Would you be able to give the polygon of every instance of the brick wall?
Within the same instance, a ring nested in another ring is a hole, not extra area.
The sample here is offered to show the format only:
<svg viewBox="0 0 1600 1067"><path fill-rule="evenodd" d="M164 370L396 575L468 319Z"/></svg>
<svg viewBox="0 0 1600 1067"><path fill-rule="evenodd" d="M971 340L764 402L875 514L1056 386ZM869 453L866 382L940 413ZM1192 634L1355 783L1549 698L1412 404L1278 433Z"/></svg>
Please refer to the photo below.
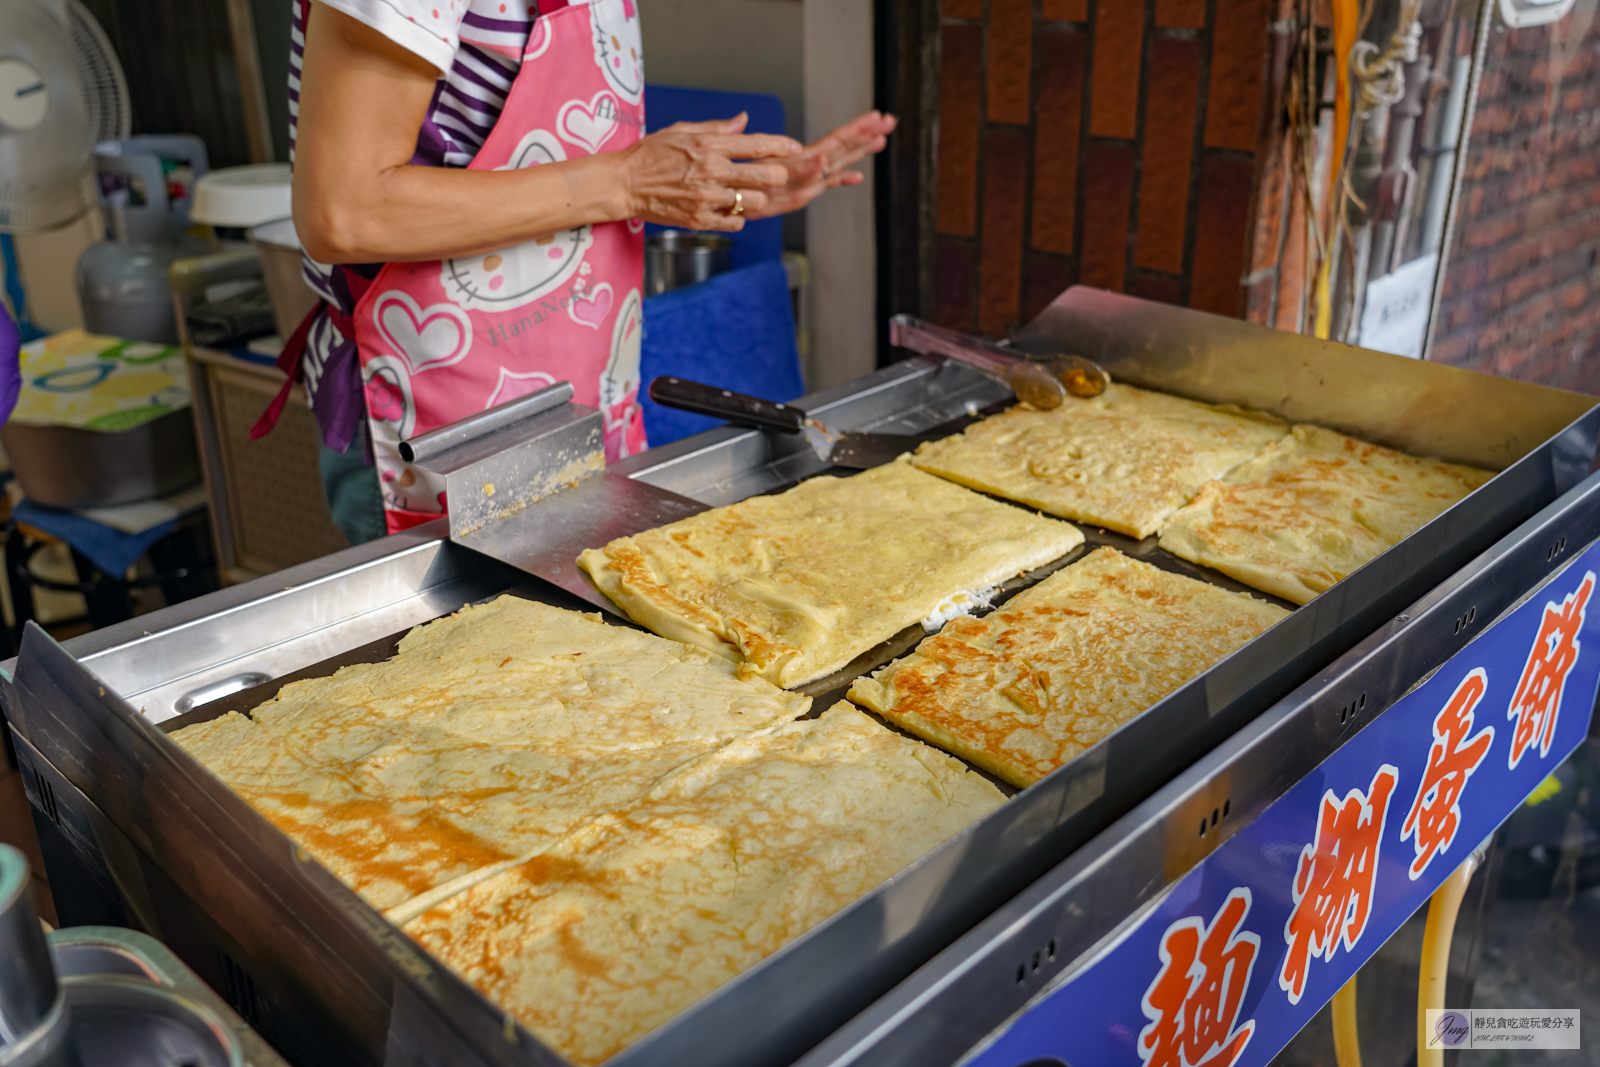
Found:
<svg viewBox="0 0 1600 1067"><path fill-rule="evenodd" d="M1600 394L1600 24L1598 0L1580 0L1574 12L1553 26L1512 31L1496 23L1489 39L1451 253L1439 308L1432 359L1511 377Z"/></svg>
<svg viewBox="0 0 1600 1067"><path fill-rule="evenodd" d="M1232 315L1240 314L1255 171L1272 0L940 0L937 135L933 166L931 318L950 327L999 336L1032 317L1061 290L1077 282Z"/></svg>

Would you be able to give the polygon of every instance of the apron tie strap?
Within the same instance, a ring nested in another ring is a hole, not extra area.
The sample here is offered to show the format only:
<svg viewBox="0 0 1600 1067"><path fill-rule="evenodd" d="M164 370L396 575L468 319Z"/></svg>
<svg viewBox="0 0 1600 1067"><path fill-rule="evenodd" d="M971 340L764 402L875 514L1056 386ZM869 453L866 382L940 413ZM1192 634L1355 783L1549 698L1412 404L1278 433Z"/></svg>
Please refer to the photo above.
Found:
<svg viewBox="0 0 1600 1067"><path fill-rule="evenodd" d="M250 431L249 438L255 441L271 432L280 418L294 384L300 379L305 350L311 329L319 313L325 311L330 322L343 337L355 342L354 316L344 314L326 299L322 299L309 312L286 342L276 361L278 368L286 375L284 384ZM342 275L351 295L351 307L358 305L371 284L371 280L340 266L335 268L337 274Z"/></svg>
<svg viewBox="0 0 1600 1067"><path fill-rule="evenodd" d="M325 299L319 301L307 314L284 345L276 361L278 368L285 373L285 380L281 388L249 432L249 438L253 441L264 437L276 427L294 385L301 375L301 366L309 333L320 312L325 308L329 309L331 319L333 310Z"/></svg>

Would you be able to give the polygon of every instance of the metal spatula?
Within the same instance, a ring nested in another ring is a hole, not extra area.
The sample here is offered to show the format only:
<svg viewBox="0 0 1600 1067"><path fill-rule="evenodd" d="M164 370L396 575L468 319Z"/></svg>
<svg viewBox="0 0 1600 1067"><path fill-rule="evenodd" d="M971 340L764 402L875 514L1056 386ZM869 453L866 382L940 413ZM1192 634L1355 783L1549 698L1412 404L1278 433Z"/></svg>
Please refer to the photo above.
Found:
<svg viewBox="0 0 1600 1067"><path fill-rule="evenodd" d="M660 405L725 419L736 425L802 435L821 459L835 466L853 469L865 469L883 464L929 440L948 435L953 431L947 426L919 434L891 434L836 431L795 407L675 377L663 376L652 379L647 394Z"/></svg>

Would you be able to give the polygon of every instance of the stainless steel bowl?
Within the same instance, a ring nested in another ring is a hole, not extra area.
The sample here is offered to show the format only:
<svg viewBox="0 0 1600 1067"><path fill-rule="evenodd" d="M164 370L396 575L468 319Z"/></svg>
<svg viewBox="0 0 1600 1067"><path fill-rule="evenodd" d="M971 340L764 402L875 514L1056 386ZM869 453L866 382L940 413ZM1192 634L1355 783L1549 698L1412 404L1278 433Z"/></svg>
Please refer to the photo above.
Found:
<svg viewBox="0 0 1600 1067"><path fill-rule="evenodd" d="M111 432L60 426L7 422L0 430L0 440L27 498L48 507L75 508L117 505L167 495L198 482L201 473L191 411L183 407L128 430Z"/></svg>
<svg viewBox="0 0 1600 1067"><path fill-rule="evenodd" d="M248 238L260 253L263 277L272 304L280 338L288 339L320 298L305 280L301 244L291 219L284 219L255 227L248 232Z"/></svg>
<svg viewBox="0 0 1600 1067"><path fill-rule="evenodd" d="M713 234L671 230L665 230L647 237L645 251L645 295L655 295L702 282L731 268L733 242L729 238Z"/></svg>

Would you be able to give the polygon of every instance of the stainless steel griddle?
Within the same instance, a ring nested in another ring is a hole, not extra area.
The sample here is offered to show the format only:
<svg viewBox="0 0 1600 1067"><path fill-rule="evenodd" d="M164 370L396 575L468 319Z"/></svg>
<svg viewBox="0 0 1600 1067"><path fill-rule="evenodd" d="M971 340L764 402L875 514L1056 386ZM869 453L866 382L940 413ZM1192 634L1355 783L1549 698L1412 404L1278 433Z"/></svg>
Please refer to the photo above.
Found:
<svg viewBox="0 0 1600 1067"><path fill-rule="evenodd" d="M382 656L404 629L507 590L572 607L585 589L537 584L507 562L576 523L560 491L511 514L491 531L508 549L487 554L451 541L443 521L58 645L31 631L3 697L56 884L93 887L57 905L71 922L121 922L158 934L215 986L237 991L242 1013L294 1062L559 1064L561 1060L425 954L166 738L159 724L216 715L230 696L248 704L290 678ZM1115 378L1209 401L1240 402L1414 452L1504 470L1501 475L1388 552L911 867L613 1058L612 1064L791 1064L939 954L1300 685L1590 474L1600 413L1582 396L1247 326L1234 321L1076 287L1063 295L1015 340L1024 350L1076 352L1099 361ZM784 488L825 469L806 444L723 427L610 466L596 486L629 481L709 507ZM1000 387L960 367L922 356L799 402L837 429L913 433L1006 400ZM910 648L914 632L808 688L824 708L853 675ZM1200 577L1218 578L1144 544L1088 529L1089 539Z"/></svg>

